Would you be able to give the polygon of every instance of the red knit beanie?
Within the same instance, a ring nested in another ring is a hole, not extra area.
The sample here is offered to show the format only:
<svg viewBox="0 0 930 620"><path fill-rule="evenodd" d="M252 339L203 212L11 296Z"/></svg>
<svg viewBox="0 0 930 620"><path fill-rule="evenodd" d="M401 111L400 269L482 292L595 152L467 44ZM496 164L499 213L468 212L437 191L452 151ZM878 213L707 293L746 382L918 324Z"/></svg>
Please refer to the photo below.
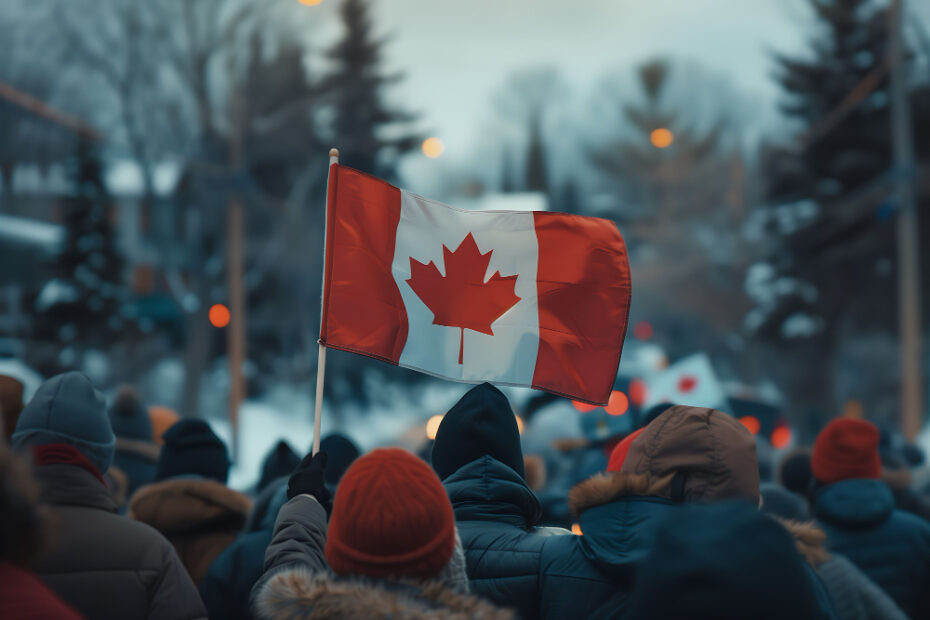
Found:
<svg viewBox="0 0 930 620"><path fill-rule="evenodd" d="M854 478L879 478L881 471L881 465L878 448L880 436L877 427L868 421L848 418L839 418L831 421L820 433L815 440L811 460L812 473L819 482L826 484Z"/></svg>
<svg viewBox="0 0 930 620"><path fill-rule="evenodd" d="M435 577L451 560L455 543L455 522L452 507L441 482L428 464L403 449L376 449L355 461L345 473L336 492L324 553L333 572L339 575L353 574L380 577L398 576Z"/></svg>
<svg viewBox="0 0 930 620"><path fill-rule="evenodd" d="M635 431L623 439L613 450L610 455L607 467L607 472L620 472L631 446L634 440L644 431L645 427Z"/></svg>

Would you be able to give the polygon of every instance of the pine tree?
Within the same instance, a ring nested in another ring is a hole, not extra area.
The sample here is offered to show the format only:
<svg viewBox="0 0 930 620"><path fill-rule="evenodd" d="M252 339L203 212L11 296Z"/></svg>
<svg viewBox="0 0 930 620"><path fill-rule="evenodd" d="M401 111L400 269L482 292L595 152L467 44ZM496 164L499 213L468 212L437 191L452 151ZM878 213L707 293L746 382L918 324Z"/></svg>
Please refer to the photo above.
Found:
<svg viewBox="0 0 930 620"><path fill-rule="evenodd" d="M887 59L889 40L888 19L886 7L867 0L810 0L821 32L804 58L778 57L778 80L786 94L782 109L786 115L800 122L803 128L791 144L764 150L763 167L769 174L767 193L771 208L771 231L777 239L770 257L772 289L747 321L761 339L778 344L789 355L806 359L802 370L785 378L797 403L810 412L829 417L837 410L833 386L836 351L847 334L855 339L865 333L885 332L891 337L896 325L895 238L893 208L886 202L889 188L887 181L891 165L889 78ZM930 110L917 102L926 99L926 86L914 90L915 138L919 158L929 158Z"/></svg>
<svg viewBox="0 0 930 620"><path fill-rule="evenodd" d="M393 107L386 102L385 89L403 78L401 73L384 74L381 67L385 41L375 37L368 3L364 0L344 0L339 11L345 31L342 39L326 54L333 64L332 72L322 81L321 89L328 102L331 115L332 141L340 150L340 162L367 172L389 179L393 177L399 156L417 147L422 137L408 128L417 115Z"/></svg>
<svg viewBox="0 0 930 620"><path fill-rule="evenodd" d="M44 335L80 349L112 345L115 336L125 329L126 323L123 313L123 304L128 300L129 292L123 277L123 262L116 246L116 239L111 212L112 205L103 181L103 168L99 153L94 145L81 141L72 165L74 195L63 203L63 224L65 236L60 253L56 256L53 267L55 278L44 285L36 300L39 329Z"/></svg>

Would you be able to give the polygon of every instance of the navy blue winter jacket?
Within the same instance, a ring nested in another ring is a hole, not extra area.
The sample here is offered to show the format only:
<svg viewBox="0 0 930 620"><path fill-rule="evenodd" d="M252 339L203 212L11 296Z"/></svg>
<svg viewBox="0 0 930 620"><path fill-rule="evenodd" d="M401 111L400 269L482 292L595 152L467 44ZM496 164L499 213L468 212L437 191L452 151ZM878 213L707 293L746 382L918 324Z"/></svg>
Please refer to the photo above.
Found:
<svg viewBox="0 0 930 620"><path fill-rule="evenodd" d="M814 514L827 534L827 548L844 555L894 599L904 612L913 618L930 618L930 524L918 517L895 509L891 491L882 481L869 479L851 479L825 486L816 496L813 507Z"/></svg>

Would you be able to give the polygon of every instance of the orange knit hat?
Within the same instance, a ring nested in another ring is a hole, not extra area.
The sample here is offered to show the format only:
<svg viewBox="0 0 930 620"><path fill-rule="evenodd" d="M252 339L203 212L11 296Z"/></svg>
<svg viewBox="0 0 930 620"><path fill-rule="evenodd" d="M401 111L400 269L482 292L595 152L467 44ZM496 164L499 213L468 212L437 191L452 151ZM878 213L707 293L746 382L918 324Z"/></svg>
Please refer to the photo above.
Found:
<svg viewBox="0 0 930 620"><path fill-rule="evenodd" d="M455 524L453 510L444 488L430 466L420 459L402 449L389 448L375 450L355 461L345 473L337 489L330 521L325 552L328 563L335 574L343 575L436 577L451 560L455 543Z"/></svg>

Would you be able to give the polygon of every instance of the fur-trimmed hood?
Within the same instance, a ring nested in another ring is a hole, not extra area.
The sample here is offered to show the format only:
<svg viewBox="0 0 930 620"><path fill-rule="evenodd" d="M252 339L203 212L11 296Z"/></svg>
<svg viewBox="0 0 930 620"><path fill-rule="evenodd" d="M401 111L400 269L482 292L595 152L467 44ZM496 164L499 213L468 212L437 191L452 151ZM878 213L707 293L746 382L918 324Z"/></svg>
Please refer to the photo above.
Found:
<svg viewBox="0 0 930 620"><path fill-rule="evenodd" d="M211 524L234 530L242 530L252 506L252 501L245 495L231 489L216 481L203 478L175 478L143 486L132 497L129 504L129 517L147 523L167 536L177 533L199 530Z"/></svg>
<svg viewBox="0 0 930 620"><path fill-rule="evenodd" d="M420 620L435 619L476 620L481 619L510 620L514 617L511 611L497 608L475 596L458 594L437 582L420 583L413 581L393 582L335 578L325 574L315 574L302 567L284 569L272 577L259 591L256 604L259 618L278 620L320 620L333 618L350 619L390 618L394 620Z"/></svg>
<svg viewBox="0 0 930 620"><path fill-rule="evenodd" d="M647 474L639 474L615 472L597 474L576 485L569 493L569 505L576 516L580 516L586 510L613 502L626 497L643 496L668 497L672 476L667 476L661 479L655 478Z"/></svg>

